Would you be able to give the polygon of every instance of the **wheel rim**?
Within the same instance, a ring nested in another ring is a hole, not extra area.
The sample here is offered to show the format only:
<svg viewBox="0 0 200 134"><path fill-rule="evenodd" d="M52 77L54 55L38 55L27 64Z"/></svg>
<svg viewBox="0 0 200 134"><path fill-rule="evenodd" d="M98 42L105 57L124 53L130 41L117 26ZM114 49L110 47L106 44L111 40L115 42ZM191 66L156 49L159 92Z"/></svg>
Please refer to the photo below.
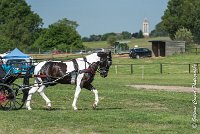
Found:
<svg viewBox="0 0 200 134"><path fill-rule="evenodd" d="M13 108L15 101L15 95L13 91L10 86L9 86L5 84L0 84L0 107L4 110L11 110Z"/></svg>
<svg viewBox="0 0 200 134"><path fill-rule="evenodd" d="M25 102L24 98L24 94L23 90L20 90L21 86L18 85L13 83L11 86L12 90L13 89L15 96L15 102L13 103L14 105L14 109L16 109L17 110L22 108Z"/></svg>

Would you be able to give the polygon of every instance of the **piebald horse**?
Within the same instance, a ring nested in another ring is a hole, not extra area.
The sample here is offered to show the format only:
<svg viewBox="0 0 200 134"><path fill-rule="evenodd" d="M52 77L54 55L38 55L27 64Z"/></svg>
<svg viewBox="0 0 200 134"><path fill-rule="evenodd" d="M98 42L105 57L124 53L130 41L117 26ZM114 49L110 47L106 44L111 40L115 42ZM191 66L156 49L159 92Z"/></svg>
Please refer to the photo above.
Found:
<svg viewBox="0 0 200 134"><path fill-rule="evenodd" d="M84 58L80 58L74 59L70 61L65 62L47 61L40 62L39 64L35 66L34 73L35 79L34 86L29 90L26 104L26 108L29 110L33 109L30 107L32 95L37 91L39 93L46 102L47 107L50 109L51 107L51 102L45 94L44 92L45 88L46 87L50 85L54 85L58 83L63 84L75 84L76 88L73 101L72 106L74 110L78 110L77 105L77 100L81 91L82 88L88 89L88 90L93 92L95 96L95 101L92 108L96 108L99 102L98 93L97 89L91 84L94 78L96 72L99 72L101 77L107 77L109 69L112 63L112 59L111 52L97 52L99 53L95 53L85 56Z"/></svg>

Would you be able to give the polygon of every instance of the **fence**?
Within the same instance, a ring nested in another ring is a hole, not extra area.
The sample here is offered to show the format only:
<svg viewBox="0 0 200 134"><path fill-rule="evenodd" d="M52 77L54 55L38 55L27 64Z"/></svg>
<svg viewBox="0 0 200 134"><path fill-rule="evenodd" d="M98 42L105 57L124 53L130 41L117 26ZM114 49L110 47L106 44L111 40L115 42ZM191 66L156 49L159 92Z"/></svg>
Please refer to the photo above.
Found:
<svg viewBox="0 0 200 134"><path fill-rule="evenodd" d="M192 73L192 67L194 63L193 63L189 64L181 64L163 63L153 63L151 64L115 64L111 66L110 71L111 72L118 74L139 74L143 73L148 74L165 74L163 73L172 74L170 73L177 74ZM195 63L196 64L197 64L198 70L198 74L199 72L199 63Z"/></svg>
<svg viewBox="0 0 200 134"><path fill-rule="evenodd" d="M185 52L189 53L193 53L197 55L198 54L200 54L200 48L190 48L185 50L187 51Z"/></svg>

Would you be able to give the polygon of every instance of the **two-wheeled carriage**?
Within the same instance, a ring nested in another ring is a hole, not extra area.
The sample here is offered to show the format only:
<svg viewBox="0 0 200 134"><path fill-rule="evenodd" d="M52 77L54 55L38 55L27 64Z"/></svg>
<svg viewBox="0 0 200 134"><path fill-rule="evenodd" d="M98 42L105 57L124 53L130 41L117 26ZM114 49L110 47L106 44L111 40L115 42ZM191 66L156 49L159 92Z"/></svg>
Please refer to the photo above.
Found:
<svg viewBox="0 0 200 134"><path fill-rule="evenodd" d="M22 108L27 98L29 88L27 87L25 77L29 77L29 73L27 73L27 75L21 73L23 72L19 70L12 66L9 66L9 67L8 71L6 67L7 66L9 65L1 64L0 65L0 109L7 110L17 110ZM20 78L20 83L19 81Z"/></svg>

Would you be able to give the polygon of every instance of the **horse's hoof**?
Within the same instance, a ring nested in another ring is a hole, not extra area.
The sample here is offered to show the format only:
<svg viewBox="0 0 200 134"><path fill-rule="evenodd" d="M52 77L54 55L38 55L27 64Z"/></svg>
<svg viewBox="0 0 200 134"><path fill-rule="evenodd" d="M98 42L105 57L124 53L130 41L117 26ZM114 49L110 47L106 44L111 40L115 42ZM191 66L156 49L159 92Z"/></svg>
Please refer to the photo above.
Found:
<svg viewBox="0 0 200 134"><path fill-rule="evenodd" d="M93 105L93 109L96 109L97 108L97 104L94 103Z"/></svg>
<svg viewBox="0 0 200 134"><path fill-rule="evenodd" d="M52 108L48 106L47 109L50 111Z"/></svg>
<svg viewBox="0 0 200 134"><path fill-rule="evenodd" d="M28 109L29 111L33 109L31 107L27 107L27 111Z"/></svg>
<svg viewBox="0 0 200 134"><path fill-rule="evenodd" d="M78 108L77 107L73 107L74 111L78 111Z"/></svg>

